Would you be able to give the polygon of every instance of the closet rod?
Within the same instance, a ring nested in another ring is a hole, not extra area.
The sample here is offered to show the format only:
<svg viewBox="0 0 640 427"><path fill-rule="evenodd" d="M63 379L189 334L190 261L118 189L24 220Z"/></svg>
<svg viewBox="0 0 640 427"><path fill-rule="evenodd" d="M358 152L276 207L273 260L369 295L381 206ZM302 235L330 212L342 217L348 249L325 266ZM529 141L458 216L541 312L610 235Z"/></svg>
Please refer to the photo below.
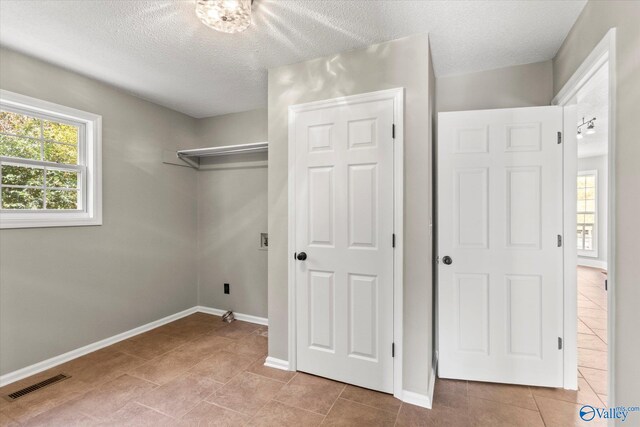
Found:
<svg viewBox="0 0 640 427"><path fill-rule="evenodd" d="M263 152L268 151L268 142L259 142L255 143L224 146L203 148L196 149L180 150L177 151L177 156L181 158L186 157L207 157L228 155L252 152Z"/></svg>

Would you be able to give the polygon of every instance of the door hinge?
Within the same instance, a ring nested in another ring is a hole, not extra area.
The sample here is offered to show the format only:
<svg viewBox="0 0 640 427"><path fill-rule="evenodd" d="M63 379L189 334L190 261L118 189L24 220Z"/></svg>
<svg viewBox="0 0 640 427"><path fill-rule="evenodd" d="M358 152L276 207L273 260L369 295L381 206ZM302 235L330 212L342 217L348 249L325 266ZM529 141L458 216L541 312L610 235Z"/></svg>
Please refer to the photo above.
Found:
<svg viewBox="0 0 640 427"><path fill-rule="evenodd" d="M558 247L562 247L562 237L561 235L557 235L557 245Z"/></svg>
<svg viewBox="0 0 640 427"><path fill-rule="evenodd" d="M557 132L557 144L561 144L562 142L562 132L558 131L560 132Z"/></svg>
<svg viewBox="0 0 640 427"><path fill-rule="evenodd" d="M395 234L396 233L392 234L392 247L395 248L396 237Z"/></svg>
<svg viewBox="0 0 640 427"><path fill-rule="evenodd" d="M395 357L395 343L392 343L392 357Z"/></svg>
<svg viewBox="0 0 640 427"><path fill-rule="evenodd" d="M392 138L395 139L395 124L392 124Z"/></svg>
<svg viewBox="0 0 640 427"><path fill-rule="evenodd" d="M560 337L558 337L558 348L560 351L563 347L563 339Z"/></svg>

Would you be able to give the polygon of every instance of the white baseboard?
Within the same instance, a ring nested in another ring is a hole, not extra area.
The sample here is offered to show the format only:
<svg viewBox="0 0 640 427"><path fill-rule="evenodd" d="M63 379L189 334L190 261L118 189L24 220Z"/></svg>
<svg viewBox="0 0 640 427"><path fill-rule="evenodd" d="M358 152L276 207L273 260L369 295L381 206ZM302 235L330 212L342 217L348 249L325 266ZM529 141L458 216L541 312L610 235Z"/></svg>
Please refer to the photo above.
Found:
<svg viewBox="0 0 640 427"><path fill-rule="evenodd" d="M0 376L0 387L7 385L64 363L90 353L158 327L194 313L199 312L220 316L226 312L224 310L201 306L195 306L188 309L116 335L51 358ZM234 313L236 319L239 320L262 325L268 325L268 319L239 313Z"/></svg>
<svg viewBox="0 0 640 427"><path fill-rule="evenodd" d="M429 394L423 394L406 390L402 390L401 401L418 406L430 409L432 408L432 399L435 381L435 366L432 370L431 380L429 387ZM272 357L267 357L265 361L264 366L277 369L289 371L289 362L285 360L279 359Z"/></svg>
<svg viewBox="0 0 640 427"><path fill-rule="evenodd" d="M437 349L434 353L434 355L432 365L429 385L428 392L428 396L430 401L430 405L431 405L433 401L435 385L437 374L438 353ZM431 408L431 406L428 407Z"/></svg>
<svg viewBox="0 0 640 427"><path fill-rule="evenodd" d="M432 408L432 402L430 396L427 395L406 390L402 390L402 401L410 404L430 409Z"/></svg>
<svg viewBox="0 0 640 427"><path fill-rule="evenodd" d="M418 393L406 390L403 390L401 400L404 402L429 409L431 409L433 400L436 376L437 374L437 369L438 353L437 350L434 354L427 394Z"/></svg>
<svg viewBox="0 0 640 427"><path fill-rule="evenodd" d="M607 262L602 260L585 258L581 257L577 257L577 265L582 266L597 268L604 269L602 270L607 270Z"/></svg>
<svg viewBox="0 0 640 427"><path fill-rule="evenodd" d="M267 357L265 361L264 366L282 370L289 371L289 362L287 361L271 357Z"/></svg>
<svg viewBox="0 0 640 427"><path fill-rule="evenodd" d="M266 318L234 312L234 316L236 320L268 326L268 319ZM197 311L218 316L222 316L227 310L225 310L214 308L202 306L197 306Z"/></svg>
<svg viewBox="0 0 640 427"><path fill-rule="evenodd" d="M85 346L34 364L0 376L0 387L7 385L22 379L54 367L87 354L140 334L194 313L198 311L196 306L188 309L116 335Z"/></svg>

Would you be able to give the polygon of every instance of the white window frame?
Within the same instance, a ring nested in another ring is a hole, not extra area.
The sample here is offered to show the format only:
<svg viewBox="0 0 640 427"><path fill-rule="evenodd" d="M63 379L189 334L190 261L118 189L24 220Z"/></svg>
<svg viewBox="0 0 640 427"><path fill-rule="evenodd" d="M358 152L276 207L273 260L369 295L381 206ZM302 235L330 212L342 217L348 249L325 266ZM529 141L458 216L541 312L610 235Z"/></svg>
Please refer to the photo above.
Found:
<svg viewBox="0 0 640 427"><path fill-rule="evenodd" d="M592 235L592 250L582 249L577 249L578 256L596 258L598 257L598 233L599 229L598 224L598 207L599 201L598 170L582 170L577 173L577 177L586 176L594 176L594 191L595 195L594 202L594 212L593 210L594 219ZM576 213L580 215L580 212Z"/></svg>
<svg viewBox="0 0 640 427"><path fill-rule="evenodd" d="M101 145L102 123L102 117L98 115L34 98L4 90L0 90L0 106L9 110L60 121L66 123L80 124L78 143L78 166L73 168L81 172L82 178L80 194L78 199L81 203L81 209L75 210L0 210L0 229L48 227L81 226L102 225L102 150ZM2 157L2 162L20 165L26 165L30 164L55 168L56 164L47 162Z"/></svg>

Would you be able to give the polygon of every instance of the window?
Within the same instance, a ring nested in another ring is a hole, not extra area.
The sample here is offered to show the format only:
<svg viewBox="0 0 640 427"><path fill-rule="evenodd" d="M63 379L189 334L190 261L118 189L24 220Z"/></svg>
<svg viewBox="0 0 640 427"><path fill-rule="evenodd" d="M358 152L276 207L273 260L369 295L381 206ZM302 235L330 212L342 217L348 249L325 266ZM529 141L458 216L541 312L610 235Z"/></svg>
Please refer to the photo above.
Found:
<svg viewBox="0 0 640 427"><path fill-rule="evenodd" d="M596 239L597 225L596 221L597 209L597 171L583 171L578 173L577 182L577 243L578 255L584 256L597 257L597 244Z"/></svg>
<svg viewBox="0 0 640 427"><path fill-rule="evenodd" d="M48 227L57 226L101 225L101 117L96 115L2 90L0 94L0 228Z"/></svg>

